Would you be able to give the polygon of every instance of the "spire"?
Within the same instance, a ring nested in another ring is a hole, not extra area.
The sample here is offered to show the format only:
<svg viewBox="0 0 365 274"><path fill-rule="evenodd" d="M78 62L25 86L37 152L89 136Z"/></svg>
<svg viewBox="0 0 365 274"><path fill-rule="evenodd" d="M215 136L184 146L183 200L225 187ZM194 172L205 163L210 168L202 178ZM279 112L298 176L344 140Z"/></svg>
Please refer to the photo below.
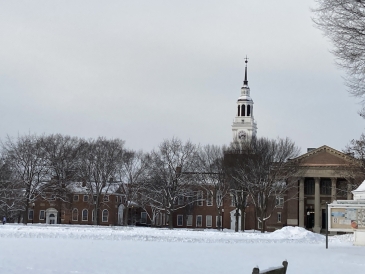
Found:
<svg viewBox="0 0 365 274"><path fill-rule="evenodd" d="M243 84L247 86L248 86L247 73L247 67L248 59L246 54L245 62L246 66L245 64L245 78Z"/></svg>

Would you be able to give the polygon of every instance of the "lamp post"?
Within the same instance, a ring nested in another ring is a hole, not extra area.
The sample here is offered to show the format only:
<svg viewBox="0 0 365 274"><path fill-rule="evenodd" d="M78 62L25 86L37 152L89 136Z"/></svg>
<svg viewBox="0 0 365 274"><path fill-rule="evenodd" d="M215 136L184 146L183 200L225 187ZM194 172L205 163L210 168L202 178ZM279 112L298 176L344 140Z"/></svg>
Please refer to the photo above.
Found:
<svg viewBox="0 0 365 274"><path fill-rule="evenodd" d="M30 205L32 205L32 224L34 224L34 215L35 217L34 211L35 203L34 202Z"/></svg>
<svg viewBox="0 0 365 274"><path fill-rule="evenodd" d="M221 228L223 232L224 224L223 226L224 220L224 208L222 208L222 214L221 227Z"/></svg>

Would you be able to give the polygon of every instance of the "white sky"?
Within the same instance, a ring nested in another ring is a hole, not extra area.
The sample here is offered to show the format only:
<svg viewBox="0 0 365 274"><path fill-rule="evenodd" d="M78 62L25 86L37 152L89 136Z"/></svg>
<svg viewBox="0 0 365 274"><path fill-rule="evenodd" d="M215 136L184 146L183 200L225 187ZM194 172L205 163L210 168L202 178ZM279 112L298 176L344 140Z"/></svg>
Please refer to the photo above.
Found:
<svg viewBox="0 0 365 274"><path fill-rule="evenodd" d="M290 0L262 1L253 0L237 1L200 0L108 1L0 1L0 137L29 133L59 133L88 138L103 136L124 139L128 147L147 151L155 147L164 139L174 136L202 144L228 144L232 138L231 125L236 112L236 101L240 94L244 72L244 56L249 56L248 78L255 107L254 115L258 125L258 135L272 138L290 136L305 151L307 147L318 147L325 144L340 150L352 139L360 137L365 121L356 114L360 108L356 99L349 96L341 78L344 73L335 66L333 56L329 51L331 45L312 24L310 8L315 2L308 0L294 1Z"/></svg>

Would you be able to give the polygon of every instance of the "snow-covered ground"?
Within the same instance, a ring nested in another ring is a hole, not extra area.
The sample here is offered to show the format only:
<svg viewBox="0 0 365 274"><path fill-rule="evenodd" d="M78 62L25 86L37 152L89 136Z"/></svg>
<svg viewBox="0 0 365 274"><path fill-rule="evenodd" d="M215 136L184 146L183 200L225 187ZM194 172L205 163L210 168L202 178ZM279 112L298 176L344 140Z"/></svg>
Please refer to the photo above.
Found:
<svg viewBox="0 0 365 274"><path fill-rule="evenodd" d="M161 274L188 273L252 273L253 267L258 266L262 269L280 265L283 260L288 260L288 273L364 273L365 265L365 247L357 247L352 245L352 234L330 237L328 250L325 249L325 237L297 227L287 227L272 233L263 234L251 231L242 233L235 233L229 230L222 232L214 230L206 230L202 231L183 229L170 230L166 229L131 227L103 227L64 225L49 226L41 225L16 225L8 224L0 227L0 273L135 273L157 273Z"/></svg>

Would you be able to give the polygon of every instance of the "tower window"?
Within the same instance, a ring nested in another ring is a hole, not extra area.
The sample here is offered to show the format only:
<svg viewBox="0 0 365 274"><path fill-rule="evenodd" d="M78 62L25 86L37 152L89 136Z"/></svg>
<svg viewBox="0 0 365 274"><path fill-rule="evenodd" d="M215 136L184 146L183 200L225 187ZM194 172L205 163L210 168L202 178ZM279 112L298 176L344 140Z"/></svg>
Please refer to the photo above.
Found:
<svg viewBox="0 0 365 274"><path fill-rule="evenodd" d="M250 116L251 112L251 106L249 105L247 105L247 116Z"/></svg>
<svg viewBox="0 0 365 274"><path fill-rule="evenodd" d="M242 105L241 108L241 112L242 116L245 116L245 105Z"/></svg>
<svg viewBox="0 0 365 274"><path fill-rule="evenodd" d="M236 116L240 116L240 106L238 106L238 115Z"/></svg>

